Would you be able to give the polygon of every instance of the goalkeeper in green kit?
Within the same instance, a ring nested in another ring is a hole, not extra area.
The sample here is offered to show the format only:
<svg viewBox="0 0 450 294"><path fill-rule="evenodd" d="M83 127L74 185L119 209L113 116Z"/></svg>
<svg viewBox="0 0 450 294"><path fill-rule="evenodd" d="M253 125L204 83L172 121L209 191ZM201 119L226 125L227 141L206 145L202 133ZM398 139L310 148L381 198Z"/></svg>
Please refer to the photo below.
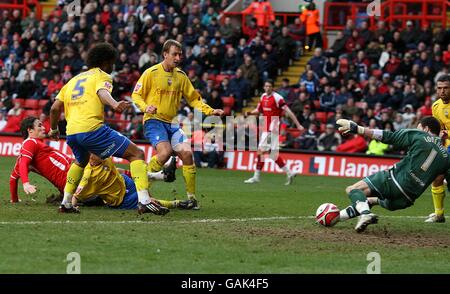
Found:
<svg viewBox="0 0 450 294"><path fill-rule="evenodd" d="M399 149L408 151L405 157L391 168L371 175L346 188L346 192L353 203L345 209L341 210L339 220L342 221L359 216L359 219L354 229L358 232L363 232L369 224L374 224L378 222L378 217L371 212L371 206L379 205L389 210L403 209L413 205L415 200L422 194L438 175L447 174L450 164L449 156L439 137L440 125L439 121L433 117L424 117L420 121L416 129L404 129L394 132L365 128L350 120L340 119L336 122L343 134L357 134L389 144Z"/></svg>

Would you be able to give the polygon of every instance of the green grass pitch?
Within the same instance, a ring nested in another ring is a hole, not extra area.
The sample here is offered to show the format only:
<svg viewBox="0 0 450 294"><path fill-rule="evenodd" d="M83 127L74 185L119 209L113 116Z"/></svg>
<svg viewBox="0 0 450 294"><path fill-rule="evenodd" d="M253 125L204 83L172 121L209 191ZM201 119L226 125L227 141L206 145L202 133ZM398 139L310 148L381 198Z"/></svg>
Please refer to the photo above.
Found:
<svg viewBox="0 0 450 294"><path fill-rule="evenodd" d="M368 258L369 253L376 252L380 255L381 273L450 273L450 231L448 223L440 224L426 224L423 217L432 211L432 201L429 191L419 199L413 207L397 212L390 212L378 207L372 210L380 216L379 224L370 226L364 234L356 234L353 230L355 220L339 223L334 228L324 228L314 223L313 215L320 204L331 201L343 209L349 202L344 192L346 186L353 183L355 179L297 176L292 186L284 187L285 175L262 174L262 183L247 186L243 182L251 173L223 170L199 169L197 173L197 194L201 204L201 211L173 210L164 217L152 215L139 216L136 211L122 211L105 208L83 207L80 215L63 215L57 213L57 207L45 203L46 196L56 192L55 188L34 173L30 180L39 187L35 202L25 196L19 184L19 192L23 201L14 205L9 203L9 175L15 159L2 157L0 161L0 237L1 241L0 258L0 273L66 273L68 252L77 252L81 255L81 273L308 273L365 273L372 259ZM175 183L154 183L152 190L155 197L165 199L184 198L184 185L180 169Z"/></svg>

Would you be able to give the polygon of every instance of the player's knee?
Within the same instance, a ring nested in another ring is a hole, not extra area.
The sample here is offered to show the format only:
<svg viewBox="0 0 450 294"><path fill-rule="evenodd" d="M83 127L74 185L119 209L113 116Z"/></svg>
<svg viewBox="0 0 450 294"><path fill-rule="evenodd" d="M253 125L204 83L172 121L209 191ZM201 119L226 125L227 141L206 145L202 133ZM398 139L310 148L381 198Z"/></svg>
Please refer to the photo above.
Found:
<svg viewBox="0 0 450 294"><path fill-rule="evenodd" d="M138 148L137 149L135 152L135 157L139 159L140 160L145 160L145 155L144 151Z"/></svg>
<svg viewBox="0 0 450 294"><path fill-rule="evenodd" d="M353 185L346 187L345 191L346 193L347 194L348 194L353 190L355 189L355 186Z"/></svg>

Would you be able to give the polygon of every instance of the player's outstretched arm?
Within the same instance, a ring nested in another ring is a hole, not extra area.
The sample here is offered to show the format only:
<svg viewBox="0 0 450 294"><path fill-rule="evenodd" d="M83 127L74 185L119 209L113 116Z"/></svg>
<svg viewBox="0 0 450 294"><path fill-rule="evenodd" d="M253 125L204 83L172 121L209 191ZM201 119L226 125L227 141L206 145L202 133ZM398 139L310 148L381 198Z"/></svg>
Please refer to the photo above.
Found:
<svg viewBox="0 0 450 294"><path fill-rule="evenodd" d="M350 120L344 119L340 119L335 122L339 126L338 130L344 135L349 134L357 134L365 136L372 139L381 140L382 136L382 130L372 130L374 129L365 128Z"/></svg>
<svg viewBox="0 0 450 294"><path fill-rule="evenodd" d="M299 122L297 118L293 112L290 109L287 105L284 105L282 108L288 115L295 124L298 130L303 131L304 129L304 128Z"/></svg>
<svg viewBox="0 0 450 294"><path fill-rule="evenodd" d="M55 101L52 106L50 112L50 119L51 129L48 134L49 138L57 140L59 139L59 134L58 123L61 111L64 106L63 102L59 100L55 100Z"/></svg>
<svg viewBox="0 0 450 294"><path fill-rule="evenodd" d="M127 101L121 101L117 102L111 95L108 90L104 89L99 89L101 90L98 90L97 94L104 105L107 105L113 108L114 110L115 111L120 113L127 109L127 108L131 106L131 103Z"/></svg>

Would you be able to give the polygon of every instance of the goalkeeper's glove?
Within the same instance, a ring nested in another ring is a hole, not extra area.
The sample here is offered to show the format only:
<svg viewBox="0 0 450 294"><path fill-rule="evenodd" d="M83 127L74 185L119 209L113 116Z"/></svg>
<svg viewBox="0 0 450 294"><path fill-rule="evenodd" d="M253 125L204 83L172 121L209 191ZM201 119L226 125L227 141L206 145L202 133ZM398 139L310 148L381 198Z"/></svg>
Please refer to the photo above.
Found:
<svg viewBox="0 0 450 294"><path fill-rule="evenodd" d="M344 119L340 119L336 121L336 124L339 125L339 129L338 130L343 134L349 134L349 133L353 134L357 134L364 135L364 127L360 126L354 122L350 120Z"/></svg>

